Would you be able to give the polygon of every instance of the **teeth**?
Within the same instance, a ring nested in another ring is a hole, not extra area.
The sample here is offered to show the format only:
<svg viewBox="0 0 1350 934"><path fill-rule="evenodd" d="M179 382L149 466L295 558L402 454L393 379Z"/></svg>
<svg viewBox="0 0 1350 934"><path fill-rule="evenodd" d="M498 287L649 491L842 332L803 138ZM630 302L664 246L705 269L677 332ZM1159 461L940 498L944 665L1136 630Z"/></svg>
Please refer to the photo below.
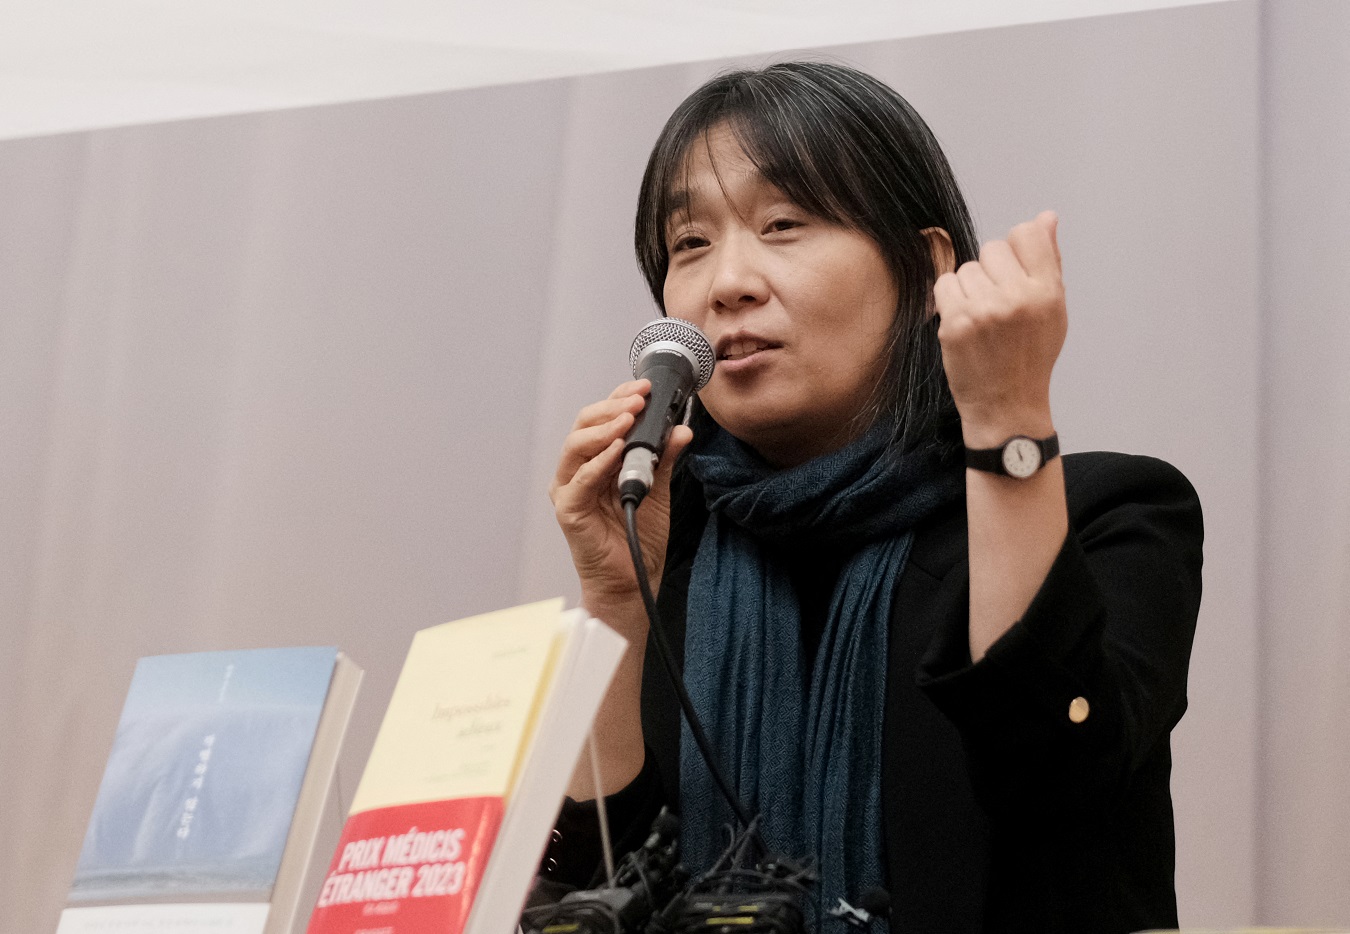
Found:
<svg viewBox="0 0 1350 934"><path fill-rule="evenodd" d="M768 344L760 341L750 340L740 340L729 343L722 357L729 360L741 358L767 348Z"/></svg>

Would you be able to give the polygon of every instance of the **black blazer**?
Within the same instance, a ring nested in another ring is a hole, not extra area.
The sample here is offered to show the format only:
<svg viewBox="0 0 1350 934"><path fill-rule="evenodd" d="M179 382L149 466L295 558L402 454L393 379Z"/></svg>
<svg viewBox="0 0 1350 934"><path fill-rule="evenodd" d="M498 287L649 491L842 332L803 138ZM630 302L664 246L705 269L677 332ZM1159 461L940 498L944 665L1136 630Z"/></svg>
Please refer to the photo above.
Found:
<svg viewBox="0 0 1350 934"><path fill-rule="evenodd" d="M1028 611L975 665L970 662L967 633L969 576L964 500L929 518L919 528L897 591L890 631L882 781L884 836L893 932L1126 932L1177 925L1168 733L1184 712L1186 674L1200 595L1202 520L1196 493L1178 470L1151 458L1097 452L1064 458L1071 533ZM678 705L649 644L643 691L643 720L649 758L641 776L608 800L621 849L639 844L662 802L678 809L679 743ZM678 655L683 649L685 599L693 557L707 516L697 484L684 475L676 488L671 537L659 601L663 623ZM546 860L547 875L581 884L599 859L592 806L567 802Z"/></svg>

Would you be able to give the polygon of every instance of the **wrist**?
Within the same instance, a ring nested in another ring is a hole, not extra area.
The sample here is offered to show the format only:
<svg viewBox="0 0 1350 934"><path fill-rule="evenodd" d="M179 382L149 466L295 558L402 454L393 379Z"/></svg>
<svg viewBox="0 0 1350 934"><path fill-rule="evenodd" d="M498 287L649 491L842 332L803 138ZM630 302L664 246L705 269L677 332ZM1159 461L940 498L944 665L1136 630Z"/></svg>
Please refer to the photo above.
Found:
<svg viewBox="0 0 1350 934"><path fill-rule="evenodd" d="M1057 432L1047 406L1043 409L1032 409L1015 412L998 413L970 419L962 417L962 433L964 447L974 450L988 449L1000 446L1010 438L1019 435L1038 440L1046 438Z"/></svg>
<svg viewBox="0 0 1350 934"><path fill-rule="evenodd" d="M647 612L635 584L630 590L618 592L605 589L582 587L580 604L590 616L595 617L628 639L631 645L645 643L648 627Z"/></svg>

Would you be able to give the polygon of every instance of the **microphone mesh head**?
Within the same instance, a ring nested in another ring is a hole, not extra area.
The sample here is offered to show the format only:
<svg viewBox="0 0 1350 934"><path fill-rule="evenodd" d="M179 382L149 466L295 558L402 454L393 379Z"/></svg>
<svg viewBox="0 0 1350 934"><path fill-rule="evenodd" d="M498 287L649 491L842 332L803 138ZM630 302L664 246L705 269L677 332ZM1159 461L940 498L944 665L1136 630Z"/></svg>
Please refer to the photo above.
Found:
<svg viewBox="0 0 1350 934"><path fill-rule="evenodd" d="M638 364L644 350L656 342L673 342L687 350L695 364L697 382L692 391L696 392L705 387L712 375L715 363L715 355L709 340L698 327L687 321L677 318L659 318L644 326L635 337L630 348L630 364L636 376Z"/></svg>

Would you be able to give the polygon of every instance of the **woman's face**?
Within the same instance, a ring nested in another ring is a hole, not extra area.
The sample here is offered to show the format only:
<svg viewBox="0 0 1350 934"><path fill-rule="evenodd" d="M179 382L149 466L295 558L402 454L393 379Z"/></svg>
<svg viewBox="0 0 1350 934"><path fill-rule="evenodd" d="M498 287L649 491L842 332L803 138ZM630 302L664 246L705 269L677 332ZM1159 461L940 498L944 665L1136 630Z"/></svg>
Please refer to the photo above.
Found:
<svg viewBox="0 0 1350 934"><path fill-rule="evenodd" d="M664 285L665 312L698 324L713 344L717 358L715 373L700 397L715 421L777 465L790 466L843 446L856 432L854 418L867 403L884 366L883 353L898 301L897 287L876 243L864 234L806 213L760 175L725 127L710 130L706 146L696 141L688 154L687 192L676 192L676 209L666 225L669 266Z"/></svg>

